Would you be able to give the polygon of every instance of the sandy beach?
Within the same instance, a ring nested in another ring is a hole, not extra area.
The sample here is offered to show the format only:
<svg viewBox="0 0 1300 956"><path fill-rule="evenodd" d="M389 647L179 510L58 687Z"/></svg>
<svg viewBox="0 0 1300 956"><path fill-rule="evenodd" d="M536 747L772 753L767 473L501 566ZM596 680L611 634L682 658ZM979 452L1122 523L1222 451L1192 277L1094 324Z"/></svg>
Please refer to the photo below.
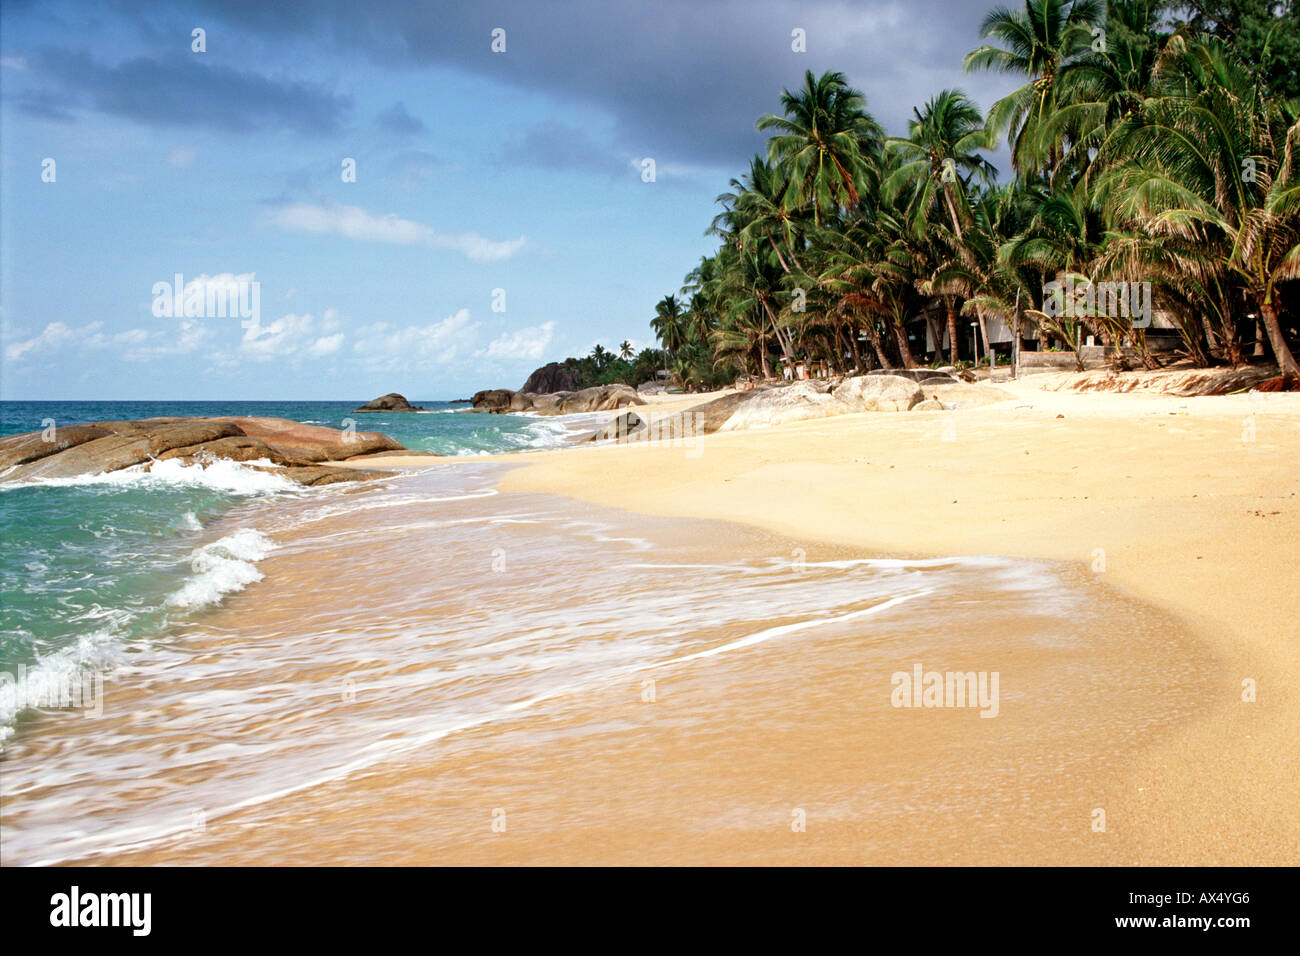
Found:
<svg viewBox="0 0 1300 956"><path fill-rule="evenodd" d="M533 455L503 479L502 490L545 492L649 514L724 519L761 527L796 540L850 546L878 554L1019 555L1070 562L1184 623L1201 643L1187 648L1213 689L1194 705L1196 716L1167 739L1144 742L1108 812L1134 843L1133 862L1156 864L1295 864L1300 856L1300 756L1293 739L1300 722L1300 631L1293 606L1300 579L1294 544L1300 537L1300 396L1288 394L1199 397L1041 391L1032 378L1004 385L1017 398L982 408L944 412L842 416L758 431L721 433L701 438L698 455L645 443ZM1244 701L1244 682L1254 682L1256 700ZM685 401L674 396L663 408L678 411Z"/></svg>

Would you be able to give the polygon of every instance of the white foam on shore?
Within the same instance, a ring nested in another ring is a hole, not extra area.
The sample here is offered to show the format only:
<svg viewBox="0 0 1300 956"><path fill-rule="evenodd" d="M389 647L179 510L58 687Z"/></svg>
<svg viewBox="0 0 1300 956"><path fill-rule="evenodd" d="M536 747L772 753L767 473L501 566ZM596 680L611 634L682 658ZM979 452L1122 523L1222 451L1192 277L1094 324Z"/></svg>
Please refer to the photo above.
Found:
<svg viewBox="0 0 1300 956"><path fill-rule="evenodd" d="M185 464L177 458L163 461L153 461L118 470L84 475L32 479L0 485L0 491L26 487L114 486L121 487L177 487L204 488L240 495L252 495L299 490L297 485L285 476L250 466L275 468L266 458L242 463L220 458L206 464Z"/></svg>
<svg viewBox="0 0 1300 956"><path fill-rule="evenodd" d="M191 554L191 565L196 575L166 599L167 603L174 606L193 609L216 603L228 594L236 592L264 577L255 565L275 549L276 545L262 533L254 529L244 528L196 550Z"/></svg>
<svg viewBox="0 0 1300 956"><path fill-rule="evenodd" d="M120 652L117 627L108 627L80 637L75 643L43 656L35 663L25 668L20 679L6 672L0 672L0 752L4 743L14 732L13 724L18 714L32 706L66 697L69 689L87 680L91 672L107 669L117 662Z"/></svg>

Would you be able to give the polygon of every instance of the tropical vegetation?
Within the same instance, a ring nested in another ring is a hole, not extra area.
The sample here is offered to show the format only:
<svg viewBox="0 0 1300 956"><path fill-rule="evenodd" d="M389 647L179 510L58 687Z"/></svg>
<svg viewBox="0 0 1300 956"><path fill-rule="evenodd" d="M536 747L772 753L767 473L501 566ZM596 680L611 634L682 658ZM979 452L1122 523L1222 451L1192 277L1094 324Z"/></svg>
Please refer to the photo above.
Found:
<svg viewBox="0 0 1300 956"><path fill-rule="evenodd" d="M993 8L982 21L982 43L964 58L966 71L999 71L1021 82L984 112L960 89L942 90L916 109L905 136L887 137L842 73L806 74L802 85L779 96L780 112L758 118L757 130L772 133L767 146L717 199L720 209L707 231L720 242L655 307L651 325L663 352L644 356L643 372L665 366L684 388L711 387L743 376L778 376L782 365L811 363L831 372L990 360L990 329L1020 330L994 340L1019 339L1032 349L1073 349L1086 335L1104 344L1116 365L1153 368L1178 360L1201 366L1273 361L1289 384L1300 380L1296 359L1300 277L1300 89L1296 76L1300 35L1291 1L1219 0L1190 8L1144 0L1026 0L1019 6ZM1150 299L1172 349L1152 348L1153 331L1129 313L1129 299L1089 295L1071 300L1068 290L1104 287L1149 285ZM1005 142L1012 168L1000 178L988 157Z"/></svg>

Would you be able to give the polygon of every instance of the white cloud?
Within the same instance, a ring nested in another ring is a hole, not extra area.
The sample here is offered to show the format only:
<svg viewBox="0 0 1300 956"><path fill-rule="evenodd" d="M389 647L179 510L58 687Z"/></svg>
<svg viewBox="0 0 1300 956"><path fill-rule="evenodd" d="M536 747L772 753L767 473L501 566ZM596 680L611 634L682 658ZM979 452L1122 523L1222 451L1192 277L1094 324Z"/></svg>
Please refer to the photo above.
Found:
<svg viewBox="0 0 1300 956"><path fill-rule="evenodd" d="M253 325L246 329L239 346L239 353L260 362L280 358L323 357L339 350L345 336L343 332L332 332L338 325L333 310L328 310L319 321L309 314L300 315L289 313L266 325ZM325 331L333 334L322 335Z"/></svg>
<svg viewBox="0 0 1300 956"><path fill-rule="evenodd" d="M443 365L453 362L472 345L478 330L478 324L472 321L468 308L461 310L439 321L427 325L398 327L386 322L375 323L356 330L353 350L368 367L378 369Z"/></svg>
<svg viewBox="0 0 1300 956"><path fill-rule="evenodd" d="M317 204L301 202L278 206L268 216L273 225L286 230L320 234L337 235L353 239L402 245L424 245L456 251L475 261L499 261L510 258L526 244L525 237L502 241L490 240L472 232L451 234L438 232L430 226L392 214L377 214L359 207L335 203Z"/></svg>
<svg viewBox="0 0 1300 956"><path fill-rule="evenodd" d="M198 350L212 338L213 332L201 322L195 319L177 319L175 329L153 330L134 328L112 336L110 341L128 346L122 355L128 361L150 361L162 358L189 354Z"/></svg>
<svg viewBox="0 0 1300 956"><path fill-rule="evenodd" d="M511 360L520 359L539 359L552 339L555 325L554 321L548 321L536 326L522 328L512 332L505 332L496 337L488 346L485 353L488 358Z"/></svg>
<svg viewBox="0 0 1300 956"><path fill-rule="evenodd" d="M53 322L48 324L41 333L27 340L9 344L5 349L5 357L7 361L16 361L29 352L56 349L76 339L77 334L63 322Z"/></svg>
<svg viewBox="0 0 1300 956"><path fill-rule="evenodd" d="M345 337L342 332L319 338L307 351L314 357L321 357L335 353L339 350Z"/></svg>

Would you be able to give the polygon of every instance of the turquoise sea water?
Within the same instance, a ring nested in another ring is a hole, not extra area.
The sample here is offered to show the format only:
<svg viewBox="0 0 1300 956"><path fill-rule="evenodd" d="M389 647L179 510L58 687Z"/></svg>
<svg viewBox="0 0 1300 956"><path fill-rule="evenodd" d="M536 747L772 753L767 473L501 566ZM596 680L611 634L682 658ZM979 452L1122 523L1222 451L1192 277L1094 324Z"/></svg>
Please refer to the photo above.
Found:
<svg viewBox="0 0 1300 956"><path fill-rule="evenodd" d="M5 548L0 570L0 743L29 701L53 700L74 675L114 666L133 643L167 633L171 627L261 577L255 565L272 546L255 528L238 528L216 537L209 529L243 504L272 497L294 498L308 493L280 478L225 461L205 468L166 462L147 473L138 468L106 475L18 486L0 484L0 538ZM567 441L574 424L565 420L476 414L446 402L414 402L429 410L418 414L352 414L361 401L330 402L1 402L0 433L5 435L95 421L171 416L267 416L343 429L351 418L358 430L385 432L410 448L460 456L554 447Z"/></svg>

